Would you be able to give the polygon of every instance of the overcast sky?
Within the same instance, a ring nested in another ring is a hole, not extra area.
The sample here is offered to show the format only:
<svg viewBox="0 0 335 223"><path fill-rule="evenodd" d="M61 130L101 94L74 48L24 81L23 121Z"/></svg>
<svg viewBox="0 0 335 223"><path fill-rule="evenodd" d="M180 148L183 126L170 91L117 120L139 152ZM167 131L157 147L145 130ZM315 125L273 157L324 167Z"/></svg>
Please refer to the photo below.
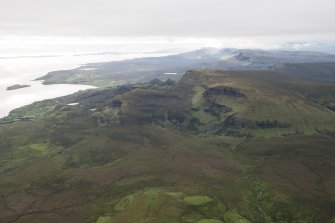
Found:
<svg viewBox="0 0 335 223"><path fill-rule="evenodd" d="M0 0L0 36L76 36L139 37L153 36L166 37L209 37L214 38L218 37L275 36L319 36L332 39L335 35L335 0L329 0L193 0Z"/></svg>

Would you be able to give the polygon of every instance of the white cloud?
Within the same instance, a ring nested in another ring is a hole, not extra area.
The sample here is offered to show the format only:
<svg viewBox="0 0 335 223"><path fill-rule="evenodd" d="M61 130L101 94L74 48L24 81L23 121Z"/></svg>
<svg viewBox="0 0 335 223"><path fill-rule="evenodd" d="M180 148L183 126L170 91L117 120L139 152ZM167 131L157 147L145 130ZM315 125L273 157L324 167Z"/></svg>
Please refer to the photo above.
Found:
<svg viewBox="0 0 335 223"><path fill-rule="evenodd" d="M277 36L298 35L302 36L320 34L334 37L335 29L335 18L333 14L335 6L335 0L283 0L279 1L261 0L168 0L142 0L138 1L130 0L36 0L23 1L19 0L12 0L8 1L2 0L0 11L0 35L84 36L126 36L130 37L147 36L160 36L171 37L175 36L192 37L225 37L248 36Z"/></svg>

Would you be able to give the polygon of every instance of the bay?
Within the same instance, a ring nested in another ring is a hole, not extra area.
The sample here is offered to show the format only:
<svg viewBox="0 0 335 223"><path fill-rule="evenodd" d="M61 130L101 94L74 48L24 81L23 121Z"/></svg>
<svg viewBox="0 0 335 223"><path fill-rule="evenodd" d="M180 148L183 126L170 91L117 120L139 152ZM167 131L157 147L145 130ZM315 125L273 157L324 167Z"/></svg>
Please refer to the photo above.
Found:
<svg viewBox="0 0 335 223"><path fill-rule="evenodd" d="M161 56L161 54L131 54L126 53L122 54L85 55L78 56L73 54L71 55L59 55L23 57L14 57L12 56L7 58L3 56L0 59L0 117L6 117L10 111L16 108L33 103L33 102L68 95L83 90L94 88L94 86L65 84L47 85L43 85L41 81L34 81L35 79L44 75L51 71L65 69L72 69L87 63L101 62L114 61L135 58L149 56ZM6 88L15 84L24 85L32 85L29 87L8 91Z"/></svg>

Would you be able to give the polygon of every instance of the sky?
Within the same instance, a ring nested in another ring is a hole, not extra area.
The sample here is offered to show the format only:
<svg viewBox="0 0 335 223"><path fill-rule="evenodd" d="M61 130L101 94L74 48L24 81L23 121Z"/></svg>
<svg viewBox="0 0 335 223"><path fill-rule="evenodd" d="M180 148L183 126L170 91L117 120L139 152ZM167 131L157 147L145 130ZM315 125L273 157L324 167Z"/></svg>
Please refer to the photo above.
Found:
<svg viewBox="0 0 335 223"><path fill-rule="evenodd" d="M113 41L120 41L124 43L149 41L166 43L175 42L211 42L213 46L218 42L225 42L233 47L237 45L247 46L258 46L260 42L272 45L277 41L335 41L335 18L334 14L335 0L184 0L51 0L0 0L0 44L5 45L9 42L17 45L23 42L29 45L32 41L39 42L47 41L52 42L66 42L78 45L81 41L90 44L90 42Z"/></svg>
<svg viewBox="0 0 335 223"><path fill-rule="evenodd" d="M156 36L215 37L250 36L295 35L335 35L335 18L334 14L335 6L335 0L282 0L278 1L270 0L167 0L43 0L0 0L0 35L12 35L81 36L126 36L130 37L147 36Z"/></svg>

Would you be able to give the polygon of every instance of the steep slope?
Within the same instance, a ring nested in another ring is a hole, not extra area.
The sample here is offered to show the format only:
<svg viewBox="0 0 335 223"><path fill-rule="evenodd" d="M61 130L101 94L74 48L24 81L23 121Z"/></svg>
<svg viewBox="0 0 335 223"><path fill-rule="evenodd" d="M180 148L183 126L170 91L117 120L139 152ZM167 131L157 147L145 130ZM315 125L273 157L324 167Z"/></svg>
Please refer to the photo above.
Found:
<svg viewBox="0 0 335 223"><path fill-rule="evenodd" d="M147 123L154 122L164 125L168 125L172 123L179 128L202 133L253 137L258 136L265 137L278 136L290 134L314 134L318 132L331 132L335 130L335 114L324 104L303 94L307 91L311 93L319 88L325 91L328 87L328 94L321 91L321 95L328 96L328 100L334 100L333 92L334 84L322 83L314 83L267 71L228 71L206 70L194 70L187 73L175 86L171 84L145 85L134 85L134 89L114 99L118 101L117 106L108 109L112 116L119 121L125 122L134 121ZM305 90L312 88L308 85L317 86L310 91ZM112 115L118 113L119 115Z"/></svg>
<svg viewBox="0 0 335 223"><path fill-rule="evenodd" d="M320 102L305 95L306 92L317 94L316 90L322 91L316 98L322 98L320 94L328 96L328 100L334 101L334 95L330 96L334 90L334 84L309 82L300 79L296 79L286 75L280 75L267 71L212 71L194 71L186 75L179 83L184 89L186 83L189 88L193 87L195 94L192 99L192 116L196 118L201 128L218 131L224 134L233 134L249 136L269 136L302 133L306 134L322 131L333 131L334 129L329 124L334 122L334 113ZM307 89L314 89L310 91Z"/></svg>

